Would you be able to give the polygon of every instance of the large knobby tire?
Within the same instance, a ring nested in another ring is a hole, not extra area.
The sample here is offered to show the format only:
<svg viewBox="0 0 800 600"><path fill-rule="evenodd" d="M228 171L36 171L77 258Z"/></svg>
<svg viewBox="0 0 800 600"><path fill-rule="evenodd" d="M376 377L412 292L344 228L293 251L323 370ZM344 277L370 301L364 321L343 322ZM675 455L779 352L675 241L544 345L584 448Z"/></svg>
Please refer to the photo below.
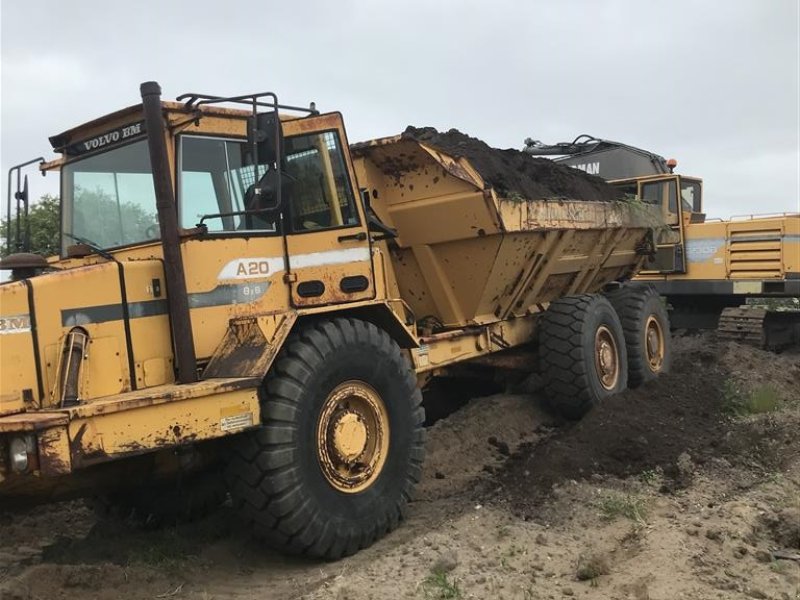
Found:
<svg viewBox="0 0 800 600"><path fill-rule="evenodd" d="M546 396L552 407L568 419L578 419L604 399L625 389L627 381L627 360L624 336L618 316L607 299L597 294L589 294L562 298L553 302L540 318L539 341L540 347L539 358Z"/></svg>
<svg viewBox="0 0 800 600"><path fill-rule="evenodd" d="M87 503L100 518L116 518L129 520L147 527L167 526L195 521L204 517L218 509L227 500L227 490L223 476L218 468L179 476L173 480L160 482L122 491L117 491L96 495L88 499Z"/></svg>
<svg viewBox="0 0 800 600"><path fill-rule="evenodd" d="M628 284L618 289L608 292L607 296L618 314L624 331L628 360L628 386L633 388L652 380L662 373L668 372L671 365L671 342L669 318L665 304L655 289L649 285Z"/></svg>
<svg viewBox="0 0 800 600"><path fill-rule="evenodd" d="M333 559L355 553L394 529L405 516L415 483L419 482L424 454L424 414L414 372L398 345L383 331L368 322L339 318L306 325L290 336L265 381L262 398L262 428L237 437L226 473L234 505L255 535L269 545L284 552Z"/></svg>

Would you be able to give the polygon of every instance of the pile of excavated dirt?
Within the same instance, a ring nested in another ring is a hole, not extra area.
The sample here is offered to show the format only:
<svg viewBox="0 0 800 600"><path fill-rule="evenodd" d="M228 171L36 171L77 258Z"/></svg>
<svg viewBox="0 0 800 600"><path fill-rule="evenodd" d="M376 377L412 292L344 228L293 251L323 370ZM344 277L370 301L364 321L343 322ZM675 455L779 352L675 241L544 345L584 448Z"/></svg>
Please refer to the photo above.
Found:
<svg viewBox="0 0 800 600"><path fill-rule="evenodd" d="M665 493L685 486L685 462L701 466L716 456L734 463L755 455L763 470L778 469L788 460L795 458L796 450L787 451L796 437L795 420L784 414L780 427L768 419L732 421L736 399L768 384L775 392L779 408L796 403L797 384L800 380L800 366L792 354L778 355L740 344L716 342L710 334L693 338L676 338L672 372L637 389L626 391L605 401L602 407L589 413L580 421L559 431L544 444L524 443L508 463L501 479L517 514L532 515L550 498L552 489L566 481L595 479L605 477L624 478L658 470L665 475ZM775 376L767 384L761 381L769 372ZM749 387L741 382L749 377Z"/></svg>
<svg viewBox="0 0 800 600"><path fill-rule="evenodd" d="M543 410L535 401L522 395L499 394L488 397L475 398L458 411L437 422L428 430L427 453L423 469L423 477L414 497L419 500L434 500L451 496L474 487L478 479L500 469L504 461L522 445L533 443L542 439L557 419ZM493 415L491 419L486 419L487 414Z"/></svg>
<svg viewBox="0 0 800 600"><path fill-rule="evenodd" d="M515 149L497 149L476 138L471 137L455 129L440 133L434 128L409 126L401 136L435 147L457 158L464 157L475 167L487 184L494 188L499 197L512 198L519 196L529 200L550 199L566 199L592 201L613 201L622 199L620 191L609 185L602 178L588 174L578 169L565 166L544 158L534 157Z"/></svg>

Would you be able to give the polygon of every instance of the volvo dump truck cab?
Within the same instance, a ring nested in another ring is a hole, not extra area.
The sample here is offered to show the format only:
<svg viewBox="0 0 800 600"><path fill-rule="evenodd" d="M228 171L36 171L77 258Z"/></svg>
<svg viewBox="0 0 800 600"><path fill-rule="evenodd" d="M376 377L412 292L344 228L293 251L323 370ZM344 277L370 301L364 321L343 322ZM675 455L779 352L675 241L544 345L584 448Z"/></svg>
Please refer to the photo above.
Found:
<svg viewBox="0 0 800 600"><path fill-rule="evenodd" d="M425 448L420 386L456 365L537 346L539 359L527 367L542 372L548 401L567 417L576 418L613 393L655 377L669 367L669 328L665 311L653 291L624 285L650 257L659 214L621 202L500 198L468 161L407 137L397 136L349 146L341 114L281 105L272 92L231 98L187 93L176 102L162 101L157 83L141 85L142 102L50 138L61 157L40 167L61 172L62 253L46 259L21 252L3 259L13 278L0 287L0 500L4 505L91 494L99 505L170 518L190 518L230 494L238 511L257 535L283 551L335 559L364 547L399 525L420 475ZM16 196L26 210L25 189Z"/></svg>
<svg viewBox="0 0 800 600"><path fill-rule="evenodd" d="M582 135L571 142L548 145L530 139L526 140L525 151L535 156L557 156L556 161L602 177L641 202L660 207L666 226L657 235L657 251L654 261L644 267L636 279L653 285L669 301L671 326L676 329L716 329L721 337L742 341L761 347L777 349L800 343L800 305L774 310L768 303L769 299L796 299L800 297L800 213L788 213L734 217L727 220L707 218L704 210L702 179L675 173L676 161L618 142ZM748 300L756 303L745 307Z"/></svg>

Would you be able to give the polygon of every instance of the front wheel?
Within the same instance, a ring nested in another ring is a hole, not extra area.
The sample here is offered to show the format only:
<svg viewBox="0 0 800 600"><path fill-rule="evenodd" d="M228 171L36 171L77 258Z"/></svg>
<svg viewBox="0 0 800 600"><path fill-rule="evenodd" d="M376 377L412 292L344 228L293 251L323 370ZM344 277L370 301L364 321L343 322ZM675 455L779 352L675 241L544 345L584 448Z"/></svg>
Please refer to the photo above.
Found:
<svg viewBox="0 0 800 600"><path fill-rule="evenodd" d="M238 437L226 474L235 506L257 537L279 550L296 554L334 559L357 552L395 528L404 516L415 485L419 480L424 453L424 412L414 373L398 345L383 331L368 322L340 318L309 325L292 334L267 377L263 389L261 429Z"/></svg>

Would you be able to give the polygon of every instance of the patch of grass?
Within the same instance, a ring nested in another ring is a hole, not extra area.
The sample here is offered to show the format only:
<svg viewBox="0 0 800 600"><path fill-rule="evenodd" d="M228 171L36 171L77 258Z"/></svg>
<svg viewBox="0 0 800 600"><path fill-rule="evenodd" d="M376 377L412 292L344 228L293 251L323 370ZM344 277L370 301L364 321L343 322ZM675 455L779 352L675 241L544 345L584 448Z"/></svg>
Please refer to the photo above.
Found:
<svg viewBox="0 0 800 600"><path fill-rule="evenodd" d="M753 390L750 395L748 406L751 414L759 414L768 412L772 412L778 409L780 405L780 396L777 390L770 385L763 385Z"/></svg>
<svg viewBox="0 0 800 600"><path fill-rule="evenodd" d="M433 600L457 600L462 598L462 594L456 579L449 579L446 573L439 571L433 571L423 582L422 586L426 599Z"/></svg>
<svg viewBox="0 0 800 600"><path fill-rule="evenodd" d="M588 555L579 557L576 572L576 578L580 581L589 581L594 584L597 578L610 572L610 568L606 559L603 555L593 553Z"/></svg>
<svg viewBox="0 0 800 600"><path fill-rule="evenodd" d="M789 561L782 561L774 560L768 565L773 572L783 574L787 572L789 564Z"/></svg>
<svg viewBox="0 0 800 600"><path fill-rule="evenodd" d="M129 554L129 562L140 563L165 570L175 569L183 564L191 555L184 538L178 535L177 531L171 530L165 530L143 543L132 548Z"/></svg>
<svg viewBox="0 0 800 600"><path fill-rule="evenodd" d="M652 485L658 480L659 476L658 470L654 469L648 469L643 471L639 474L639 478L644 484L648 485Z"/></svg>
<svg viewBox="0 0 800 600"><path fill-rule="evenodd" d="M733 379L728 379L724 382L722 391L723 403L723 409L730 414L738 414L739 407L742 403L743 397L743 392Z"/></svg>
<svg viewBox="0 0 800 600"><path fill-rule="evenodd" d="M607 496L600 501L599 508L604 519L611 520L621 517L627 518L637 523L645 523L647 513L645 500L636 496L615 494Z"/></svg>
<svg viewBox="0 0 800 600"><path fill-rule="evenodd" d="M725 411L734 416L743 416L773 412L780 407L780 396L777 390L769 384L760 386L748 391L729 378L724 384L722 391Z"/></svg>
<svg viewBox="0 0 800 600"><path fill-rule="evenodd" d="M503 540L511 535L511 528L507 525L503 525L497 528L497 537L499 540Z"/></svg>

